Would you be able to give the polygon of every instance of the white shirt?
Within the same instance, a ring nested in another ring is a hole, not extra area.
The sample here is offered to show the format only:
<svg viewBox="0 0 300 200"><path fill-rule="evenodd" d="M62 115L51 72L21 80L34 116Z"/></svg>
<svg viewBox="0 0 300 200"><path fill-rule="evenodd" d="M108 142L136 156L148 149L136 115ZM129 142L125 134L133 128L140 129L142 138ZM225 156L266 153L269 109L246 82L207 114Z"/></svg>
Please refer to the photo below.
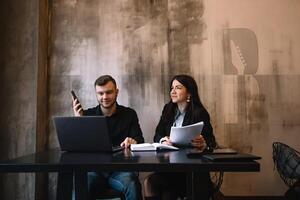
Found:
<svg viewBox="0 0 300 200"><path fill-rule="evenodd" d="M176 112L176 113L173 125L175 127L182 127L183 121L185 116L185 112L181 113L178 109Z"/></svg>
<svg viewBox="0 0 300 200"><path fill-rule="evenodd" d="M177 108L176 113L174 119L173 126L176 127L182 127L182 126L186 112L182 112L182 114ZM159 142L160 143L164 142L166 140L163 138L161 138Z"/></svg>

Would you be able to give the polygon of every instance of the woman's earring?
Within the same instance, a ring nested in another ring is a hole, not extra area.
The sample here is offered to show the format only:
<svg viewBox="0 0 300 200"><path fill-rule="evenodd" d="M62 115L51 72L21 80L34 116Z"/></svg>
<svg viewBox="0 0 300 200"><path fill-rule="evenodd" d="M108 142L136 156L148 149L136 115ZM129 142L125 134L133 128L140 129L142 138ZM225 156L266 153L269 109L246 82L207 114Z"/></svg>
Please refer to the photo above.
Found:
<svg viewBox="0 0 300 200"><path fill-rule="evenodd" d="M190 97L189 95L186 101L189 103L191 100L190 101Z"/></svg>

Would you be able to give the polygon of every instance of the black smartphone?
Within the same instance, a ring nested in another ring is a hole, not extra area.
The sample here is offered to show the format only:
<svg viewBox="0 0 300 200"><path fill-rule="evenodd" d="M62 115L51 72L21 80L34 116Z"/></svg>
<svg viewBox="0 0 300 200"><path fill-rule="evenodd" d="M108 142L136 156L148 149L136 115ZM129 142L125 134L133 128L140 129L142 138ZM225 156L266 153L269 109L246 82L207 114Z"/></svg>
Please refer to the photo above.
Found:
<svg viewBox="0 0 300 200"><path fill-rule="evenodd" d="M75 101L77 98L77 101L80 105L78 108L78 109L82 107L79 101L78 98L73 90L71 90L71 94L73 97Z"/></svg>
<svg viewBox="0 0 300 200"><path fill-rule="evenodd" d="M72 90L71 89L71 93L75 101L76 98L78 101L78 99L74 91Z"/></svg>

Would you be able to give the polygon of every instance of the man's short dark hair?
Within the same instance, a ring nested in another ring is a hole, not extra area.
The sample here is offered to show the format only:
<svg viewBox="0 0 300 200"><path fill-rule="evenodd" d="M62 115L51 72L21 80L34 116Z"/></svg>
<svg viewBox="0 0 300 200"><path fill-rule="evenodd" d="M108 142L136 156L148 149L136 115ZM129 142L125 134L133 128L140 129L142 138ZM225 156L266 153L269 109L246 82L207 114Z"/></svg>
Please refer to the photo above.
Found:
<svg viewBox="0 0 300 200"><path fill-rule="evenodd" d="M114 78L112 76L108 75L102 75L104 76L99 76L101 77L97 78L94 84L95 88L97 86L103 86L107 84L107 83L111 81L115 86L116 88L116 82Z"/></svg>

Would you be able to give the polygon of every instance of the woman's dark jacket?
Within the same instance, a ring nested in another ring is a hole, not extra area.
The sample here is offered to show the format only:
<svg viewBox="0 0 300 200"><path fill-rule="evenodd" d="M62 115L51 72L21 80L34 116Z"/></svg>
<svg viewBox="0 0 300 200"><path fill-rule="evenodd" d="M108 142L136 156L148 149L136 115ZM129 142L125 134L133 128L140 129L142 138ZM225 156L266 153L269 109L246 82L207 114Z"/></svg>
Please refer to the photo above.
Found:
<svg viewBox="0 0 300 200"><path fill-rule="evenodd" d="M207 146L211 149L215 147L216 143L215 138L213 134L213 129L210 123L210 117L208 113L204 107L194 106L193 113L186 113L183 122L182 126L184 126L192 124L203 121L204 122L204 126L202 132L202 134L206 142ZM166 104L163 109L161 118L156 128L154 139L154 142L159 142L161 138L165 137L170 135L171 126L173 125L173 120L169 120L172 122L165 122L162 118L167 109L168 104Z"/></svg>

